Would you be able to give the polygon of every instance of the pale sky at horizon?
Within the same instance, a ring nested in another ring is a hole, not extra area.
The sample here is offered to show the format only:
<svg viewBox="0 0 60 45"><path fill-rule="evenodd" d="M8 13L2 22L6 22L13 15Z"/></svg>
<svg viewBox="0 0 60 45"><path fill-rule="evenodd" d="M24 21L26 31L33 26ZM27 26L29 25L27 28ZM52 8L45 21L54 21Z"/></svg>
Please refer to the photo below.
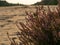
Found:
<svg viewBox="0 0 60 45"><path fill-rule="evenodd" d="M33 4L37 2L40 2L42 0L6 0L7 2L12 3L17 3L24 4L28 5Z"/></svg>

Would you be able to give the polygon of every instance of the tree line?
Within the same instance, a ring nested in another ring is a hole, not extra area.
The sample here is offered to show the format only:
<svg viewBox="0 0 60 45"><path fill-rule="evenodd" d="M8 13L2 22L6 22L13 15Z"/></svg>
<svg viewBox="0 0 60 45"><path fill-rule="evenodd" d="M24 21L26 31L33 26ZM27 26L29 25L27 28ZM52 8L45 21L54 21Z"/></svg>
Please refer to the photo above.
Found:
<svg viewBox="0 0 60 45"><path fill-rule="evenodd" d="M58 3L58 1L56 0L43 0L41 2L37 2L34 4L31 5L57 5ZM19 6L24 6L24 4L18 4L20 3L15 4L9 3L5 1L2 1L0 0L0 6L16 6L21 5Z"/></svg>
<svg viewBox="0 0 60 45"><path fill-rule="evenodd" d="M9 3L5 1L0 1L0 6L19 6L17 5L23 6L23 4L18 4L20 3L15 4Z"/></svg>
<svg viewBox="0 0 60 45"><path fill-rule="evenodd" d="M58 3L58 1L56 0L43 0L40 2L38 2L33 5L57 5Z"/></svg>

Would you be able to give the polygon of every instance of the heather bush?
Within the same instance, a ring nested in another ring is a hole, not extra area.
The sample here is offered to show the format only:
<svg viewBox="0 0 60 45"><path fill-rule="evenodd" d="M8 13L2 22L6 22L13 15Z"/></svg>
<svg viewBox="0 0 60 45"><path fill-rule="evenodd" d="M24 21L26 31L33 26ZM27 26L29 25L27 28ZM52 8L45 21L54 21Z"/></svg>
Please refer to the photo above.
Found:
<svg viewBox="0 0 60 45"><path fill-rule="evenodd" d="M8 34L7 32L8 37L11 42L11 45L60 45L59 41L60 43L60 36L59 35L60 31L59 33L60 29L60 21L59 23L60 17L60 10L57 6L57 8L55 8L55 11L51 11L49 6L47 7L48 9L48 11L45 10L43 6L40 6L36 7L36 12L32 13L34 12L26 12L27 17L24 19L26 19L26 23L20 22L17 21L16 24L17 28L21 31L16 33L18 34L16 34L19 40L20 40L19 44L16 43L14 39L17 39L15 38L10 39L9 35Z"/></svg>

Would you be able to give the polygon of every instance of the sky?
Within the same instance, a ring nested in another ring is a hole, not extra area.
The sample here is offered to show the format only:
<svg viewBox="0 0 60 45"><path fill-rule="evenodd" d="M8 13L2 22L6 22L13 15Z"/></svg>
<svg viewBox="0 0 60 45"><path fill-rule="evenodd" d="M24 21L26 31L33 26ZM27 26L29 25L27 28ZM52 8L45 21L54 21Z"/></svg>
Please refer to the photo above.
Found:
<svg viewBox="0 0 60 45"><path fill-rule="evenodd" d="M42 0L5 0L10 3L15 3L24 4L28 5L33 4L37 2L40 2Z"/></svg>

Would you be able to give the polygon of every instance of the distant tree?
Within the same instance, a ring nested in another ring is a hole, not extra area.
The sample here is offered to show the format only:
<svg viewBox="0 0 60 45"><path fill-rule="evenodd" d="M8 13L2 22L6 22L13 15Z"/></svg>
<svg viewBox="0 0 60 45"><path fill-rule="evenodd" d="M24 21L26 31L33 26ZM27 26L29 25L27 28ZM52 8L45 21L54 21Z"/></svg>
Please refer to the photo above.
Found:
<svg viewBox="0 0 60 45"><path fill-rule="evenodd" d="M0 0L0 6L4 6L9 4L5 1L2 1Z"/></svg>
<svg viewBox="0 0 60 45"><path fill-rule="evenodd" d="M46 4L50 5L54 5L58 4L58 1L56 0L44 0L43 2Z"/></svg>
<svg viewBox="0 0 60 45"><path fill-rule="evenodd" d="M56 0L43 0L40 2L38 2L33 5L57 5L58 3L58 1Z"/></svg>
<svg viewBox="0 0 60 45"><path fill-rule="evenodd" d="M58 1L58 5L60 6L60 0L56 0Z"/></svg>
<svg viewBox="0 0 60 45"><path fill-rule="evenodd" d="M15 4L9 3L4 0L0 0L0 6L16 6L20 5L21 6L25 6L22 4L18 4L20 3Z"/></svg>

